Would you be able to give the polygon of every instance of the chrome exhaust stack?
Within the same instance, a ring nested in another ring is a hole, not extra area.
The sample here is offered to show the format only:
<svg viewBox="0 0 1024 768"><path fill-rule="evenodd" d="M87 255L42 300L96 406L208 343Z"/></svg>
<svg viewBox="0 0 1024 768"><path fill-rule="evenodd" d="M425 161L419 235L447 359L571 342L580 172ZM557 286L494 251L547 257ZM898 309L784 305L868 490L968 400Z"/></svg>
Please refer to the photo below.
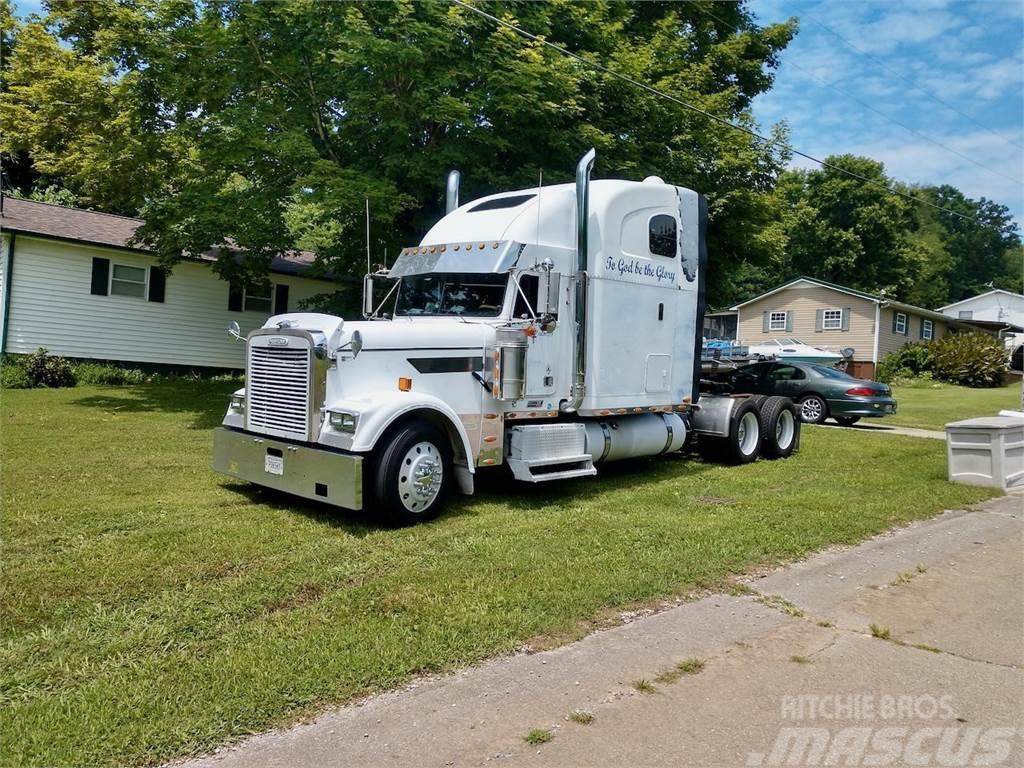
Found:
<svg viewBox="0 0 1024 768"><path fill-rule="evenodd" d="M446 193L446 215L459 208L459 194L461 175L458 170L451 170L447 176Z"/></svg>
<svg viewBox="0 0 1024 768"><path fill-rule="evenodd" d="M576 369L571 395L571 403L564 404L563 411L576 412L582 403L585 393L586 365L587 274L588 268L588 239L589 193L590 177L596 157L596 150L592 147L579 161L576 171L577 268L575 298L576 318Z"/></svg>

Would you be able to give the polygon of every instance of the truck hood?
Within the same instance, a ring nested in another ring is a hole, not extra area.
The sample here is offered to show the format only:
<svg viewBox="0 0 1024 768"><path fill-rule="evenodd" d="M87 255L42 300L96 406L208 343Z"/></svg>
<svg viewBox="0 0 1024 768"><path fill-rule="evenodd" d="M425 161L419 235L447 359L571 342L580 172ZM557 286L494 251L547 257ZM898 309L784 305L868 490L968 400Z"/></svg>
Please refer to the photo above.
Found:
<svg viewBox="0 0 1024 768"><path fill-rule="evenodd" d="M495 336L495 329L488 324L465 322L449 318L418 318L381 321L358 321L344 324L342 340L347 342L353 331L358 330L363 338L363 350L456 349L480 349L492 343Z"/></svg>

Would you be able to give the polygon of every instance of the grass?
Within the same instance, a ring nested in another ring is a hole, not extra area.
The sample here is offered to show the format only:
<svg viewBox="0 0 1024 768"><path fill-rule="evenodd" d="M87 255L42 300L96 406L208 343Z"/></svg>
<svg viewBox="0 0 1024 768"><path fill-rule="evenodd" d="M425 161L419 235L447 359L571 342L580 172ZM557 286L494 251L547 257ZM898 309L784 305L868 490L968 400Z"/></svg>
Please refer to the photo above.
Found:
<svg viewBox="0 0 1024 768"><path fill-rule="evenodd" d="M524 737L525 742L533 746L537 746L548 742L552 740L553 736L552 732L550 730L541 728L533 728Z"/></svg>
<svg viewBox="0 0 1024 768"><path fill-rule="evenodd" d="M791 655L789 659L792 663L801 664L810 664L812 660L808 657L803 655Z"/></svg>
<svg viewBox="0 0 1024 768"><path fill-rule="evenodd" d="M692 675L701 672L705 666L705 661L697 658L691 658L678 663L672 668L659 673L655 678L655 682L662 684L670 684L675 682L685 675Z"/></svg>
<svg viewBox="0 0 1024 768"><path fill-rule="evenodd" d="M890 629L886 627L882 627L873 623L869 625L869 629L871 636L879 639L888 640L890 639L891 635Z"/></svg>
<svg viewBox="0 0 1024 768"><path fill-rule="evenodd" d="M0 584L0 734L5 765L149 765L203 751L261 729L292 722L320 708L399 686L416 674L451 670L496 654L514 651L540 634L574 636L605 610L723 584L728 576L794 559L826 546L852 543L891 527L989 497L992 491L945 482L945 448L940 442L839 430L807 430L799 453L790 460L724 468L687 458L663 458L602 466L598 479L524 487L482 472L476 497L454 499L449 512L432 524L400 530L379 529L369 517L253 490L209 471L211 430L220 420L232 382L181 382L124 387L0 392L0 433L4 578ZM735 500L727 505L701 501L709 492Z"/></svg>
<svg viewBox="0 0 1024 768"><path fill-rule="evenodd" d="M582 725L590 725L595 720L594 716L591 712L579 710L574 710L568 714L568 719L573 722Z"/></svg>
<svg viewBox="0 0 1024 768"><path fill-rule="evenodd" d="M657 690L653 683L645 679L640 679L632 681L632 687L640 693L649 694L653 694Z"/></svg>
<svg viewBox="0 0 1024 768"><path fill-rule="evenodd" d="M775 595L767 595L757 598L760 602L768 607L773 608L787 615L798 618L804 615L803 611L797 606L783 597Z"/></svg>
<svg viewBox="0 0 1024 768"><path fill-rule="evenodd" d="M942 431L947 422L982 416L994 416L1002 409L1019 409L1021 402L1021 383L1019 379L1007 386L996 388L975 389L948 384L933 383L928 386L894 387L893 394L899 404L895 415L876 420L864 420L868 423L876 423L886 426L903 426Z"/></svg>

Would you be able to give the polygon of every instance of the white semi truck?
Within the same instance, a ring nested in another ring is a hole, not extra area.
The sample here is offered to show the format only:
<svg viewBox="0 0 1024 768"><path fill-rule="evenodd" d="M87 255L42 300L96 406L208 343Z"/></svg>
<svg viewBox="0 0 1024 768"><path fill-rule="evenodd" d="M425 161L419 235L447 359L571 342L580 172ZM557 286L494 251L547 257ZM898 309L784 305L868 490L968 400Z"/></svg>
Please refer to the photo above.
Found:
<svg viewBox="0 0 1024 768"><path fill-rule="evenodd" d="M353 510L367 508L393 524L409 524L436 516L451 485L471 495L478 472L505 464L521 482L546 482L595 475L601 462L681 451L695 435L700 447L736 463L789 456L799 442L799 418L788 399L700 393L706 247L706 202L699 193L650 177L642 181L589 180L596 154L592 149L578 163L575 183L491 195L459 206L459 173L448 176L447 213L416 246L403 249L392 267L367 276L364 287L364 321L350 322L327 314L293 313L274 316L246 338L246 387L234 394L214 441L214 469L235 478ZM387 293L376 307L374 296Z"/></svg>

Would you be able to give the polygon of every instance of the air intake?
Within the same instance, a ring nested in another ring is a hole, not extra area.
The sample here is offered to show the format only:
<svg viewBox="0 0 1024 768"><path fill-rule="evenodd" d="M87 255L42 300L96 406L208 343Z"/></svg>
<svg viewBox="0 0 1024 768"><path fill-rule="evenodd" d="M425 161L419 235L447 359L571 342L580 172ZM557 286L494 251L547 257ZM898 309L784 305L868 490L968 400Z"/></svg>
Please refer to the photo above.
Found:
<svg viewBox="0 0 1024 768"><path fill-rule="evenodd" d="M288 335L254 335L249 342L246 387L246 429L253 432L302 441L310 441L310 416L312 396L312 348L307 337Z"/></svg>

